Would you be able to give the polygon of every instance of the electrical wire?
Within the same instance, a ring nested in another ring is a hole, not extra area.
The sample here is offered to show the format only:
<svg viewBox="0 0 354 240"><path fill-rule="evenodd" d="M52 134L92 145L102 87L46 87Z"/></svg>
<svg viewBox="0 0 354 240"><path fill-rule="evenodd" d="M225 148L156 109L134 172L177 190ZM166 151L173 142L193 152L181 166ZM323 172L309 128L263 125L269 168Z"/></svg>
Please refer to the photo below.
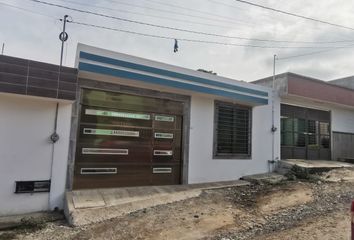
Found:
<svg viewBox="0 0 354 240"><path fill-rule="evenodd" d="M253 38L249 38L233 36L224 35L212 33L198 31L173 27L166 26L155 24L138 21L109 15L101 13L85 10L75 8L58 4L50 3L45 1L39 0L28 0L30 1L46 5L52 6L69 10L78 12L97 16L116 20L121 21L137 24L146 26L159 28L164 29L195 34L215 37L219 37L231 39L246 40L265 42L288 43L339 43L337 42L297 42L293 41L273 40L259 39ZM299 46L297 47L287 47L290 48L333 48L331 47L305 46L303 47Z"/></svg>
<svg viewBox="0 0 354 240"><path fill-rule="evenodd" d="M142 33L120 29L102 26L87 23L72 21L69 23L97 28L108 30L133 34L141 36L151 37L172 40L176 39L177 38ZM239 44L228 43L209 41L200 40L192 39L186 39L180 38L182 39L177 39L179 40L188 42L203 43L207 43L219 45L233 46L242 47L267 48L278 48L276 47L271 47L251 45ZM342 49L347 48L353 48L354 44L350 44L350 45L343 46L324 50L302 54L287 57L279 58L278 56L277 60L286 60L295 58L323 53ZM60 19L51 16L27 9L12 5L1 2L0 1L0 5L2 5L20 10L34 14L58 20Z"/></svg>
<svg viewBox="0 0 354 240"><path fill-rule="evenodd" d="M223 25L212 24L201 22L192 21L184 19L161 16L143 13L136 12L127 10L118 9L116 8L106 7L90 4L75 1L67 0L58 0L65 2L79 5L84 6L91 7L108 10L114 11L131 14L141 16L151 17L154 18L170 20L180 22L182 22L194 24L211 27L226 28L231 28Z"/></svg>
<svg viewBox="0 0 354 240"><path fill-rule="evenodd" d="M348 45L336 48L337 49L329 49L318 51L312 52L296 55L294 55L286 57L278 58L278 56L276 60L281 60L279 61L286 60L296 58L307 56L319 54L332 51L344 49L350 48L354 48L354 44L350 44L352 45Z"/></svg>
<svg viewBox="0 0 354 240"><path fill-rule="evenodd" d="M114 0L104 0L115 4L118 4L132 7L139 8L146 10L146 9L150 10L165 13L163 14L169 13L185 17L189 17L202 19L212 21L222 22L234 24L238 24L243 23L241 24L246 24L250 25L250 23L246 21L236 20L230 21L232 20L222 19L219 18L219 19L202 16L198 16L190 14L173 11L169 10L161 9L145 6L140 6L138 5L125 2L122 2Z"/></svg>
<svg viewBox="0 0 354 240"><path fill-rule="evenodd" d="M34 14L49 18L57 20L58 20L60 19L49 15L47 15L42 13L27 9L13 5L2 2L0 2L0 5L2 5L12 8L23 11Z"/></svg>
<svg viewBox="0 0 354 240"><path fill-rule="evenodd" d="M203 14L210 16L214 16L222 18L230 19L234 20L239 21L238 19L228 17L205 11L202 11L197 9L193 9L177 5L169 3L166 3L166 1L148 0L144 0L146 1L158 4L165 6L176 8L184 10L186 10ZM242 8L241 10L243 10Z"/></svg>
<svg viewBox="0 0 354 240"><path fill-rule="evenodd" d="M311 49L314 47L300 47L292 46L294 47L288 46L265 46L248 44L244 44L230 43L214 41L203 40L195 39L180 38L165 36L158 35L145 33L142 33L134 31L115 28L99 25L88 23L87 23L76 21L71 22L71 23L79 25L87 26L97 28L114 31L118 32L122 32L136 35L149 37L165 39L172 40L176 39L179 41L191 42L198 43L203 43L221 45L227 46L248 47L254 48L273 49L296 49L300 48ZM339 47L326 47L329 49L342 48L346 48L343 46Z"/></svg>
<svg viewBox="0 0 354 240"><path fill-rule="evenodd" d="M343 29L354 30L354 28L326 21L305 16L289 12L278 9L273 8L258 4L243 0L233 0L235 1L253 6L264 9L276 12L287 15L312 21L328 25L341 28Z"/></svg>

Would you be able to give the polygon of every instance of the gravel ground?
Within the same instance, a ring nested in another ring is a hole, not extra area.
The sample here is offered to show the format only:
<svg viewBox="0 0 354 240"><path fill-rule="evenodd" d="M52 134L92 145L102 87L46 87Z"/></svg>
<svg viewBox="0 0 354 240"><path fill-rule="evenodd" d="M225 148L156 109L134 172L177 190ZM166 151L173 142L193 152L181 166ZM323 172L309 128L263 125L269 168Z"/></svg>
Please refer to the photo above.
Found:
<svg viewBox="0 0 354 240"><path fill-rule="evenodd" d="M348 214L348 209L344 209L322 216L307 219L298 224L298 226L282 231L262 235L254 238L254 240L280 240L278 239L287 240L327 240L347 240L351 239L350 236L350 214Z"/></svg>
<svg viewBox="0 0 354 240"><path fill-rule="evenodd" d="M226 232L220 233L216 236L215 236L210 239L235 239L239 240L248 239L255 239L256 236L282 231L298 226L303 220L315 218L321 218L324 216L331 215L331 213L342 212L346 212L349 217L349 209L351 201L354 199L354 187L353 183L339 183L331 184L319 182L319 183L310 184L314 192L314 201L310 203L304 204L282 210L273 214L263 216L259 216L259 213L255 207L249 207L250 203L245 205L251 213L258 217L256 217L251 220L251 224L244 222L249 228L236 232ZM235 200L237 203L241 197L242 200L243 193L235 192ZM255 191L256 195L263 191ZM252 196L249 197L253 199Z"/></svg>
<svg viewBox="0 0 354 240"><path fill-rule="evenodd" d="M173 203L145 209L111 220L78 228L72 228L60 221L46 224L35 229L22 230L14 230L0 233L0 240L16 239L27 240L47 239L52 240L73 239L77 240L96 239L125 239L164 240L168 239L189 240L195 239L222 240L244 240L307 239L312 240L347 239L348 234L349 212L350 203L354 197L354 181L345 181L341 180L333 181L334 177L327 173L324 178L317 178L315 182L287 181L276 184L262 184L240 187L204 191L201 196ZM354 169L351 174L346 170L346 176L354 175ZM336 171L334 176L341 176L340 172ZM332 182L324 182L325 179L331 179Z"/></svg>

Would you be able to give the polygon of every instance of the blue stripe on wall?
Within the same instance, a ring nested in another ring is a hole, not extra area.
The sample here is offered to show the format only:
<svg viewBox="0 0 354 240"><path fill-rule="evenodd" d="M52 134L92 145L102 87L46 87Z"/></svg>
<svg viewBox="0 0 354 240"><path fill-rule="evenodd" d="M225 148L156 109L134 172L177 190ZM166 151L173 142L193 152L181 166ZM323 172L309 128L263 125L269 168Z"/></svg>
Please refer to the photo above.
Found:
<svg viewBox="0 0 354 240"><path fill-rule="evenodd" d="M224 88L229 90L233 90L262 96L268 96L267 92L251 89L226 83L220 82L198 77L188 75L167 70L151 67L147 66L110 58L89 53L85 52L80 52L80 58L94 61L107 64L128 68L151 73L180 79L209 85Z"/></svg>
<svg viewBox="0 0 354 240"><path fill-rule="evenodd" d="M255 103L259 105L264 105L268 104L268 100L266 99L234 93L216 89L179 82L165 79L137 73L105 67L92 64L85 63L79 62L79 70L85 71L117 77L129 79L146 82L154 84L164 85L165 86L183 89L198 92L226 97L245 102Z"/></svg>

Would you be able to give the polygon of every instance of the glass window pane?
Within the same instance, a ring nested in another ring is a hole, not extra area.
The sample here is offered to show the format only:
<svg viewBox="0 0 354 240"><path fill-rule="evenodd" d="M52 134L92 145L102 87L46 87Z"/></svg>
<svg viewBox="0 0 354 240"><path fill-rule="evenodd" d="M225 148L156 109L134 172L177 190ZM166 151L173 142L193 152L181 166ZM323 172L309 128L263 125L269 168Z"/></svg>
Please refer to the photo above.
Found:
<svg viewBox="0 0 354 240"><path fill-rule="evenodd" d="M309 134L307 135L308 137L308 146L311 147L317 147L319 146L318 141L318 135L314 134Z"/></svg>
<svg viewBox="0 0 354 240"><path fill-rule="evenodd" d="M299 119L295 118L294 121L294 132L305 132L305 123L306 123L305 119Z"/></svg>
<svg viewBox="0 0 354 240"><path fill-rule="evenodd" d="M323 148L329 148L330 146L330 137L327 135L321 135L320 138L320 143Z"/></svg>
<svg viewBox="0 0 354 240"><path fill-rule="evenodd" d="M291 132L283 132L281 135L281 145L286 146L293 146L294 144L294 140L293 133Z"/></svg>
<svg viewBox="0 0 354 240"><path fill-rule="evenodd" d="M317 134L319 133L318 126L318 121L312 120L308 120L307 132L310 133Z"/></svg>
<svg viewBox="0 0 354 240"><path fill-rule="evenodd" d="M294 136L294 140L295 146L301 147L305 147L305 134L303 134L295 133Z"/></svg>
<svg viewBox="0 0 354 240"><path fill-rule="evenodd" d="M281 117L281 131L293 131L293 119L291 118L285 117Z"/></svg>
<svg viewBox="0 0 354 240"><path fill-rule="evenodd" d="M329 135L329 123L327 122L320 122L320 134L327 135Z"/></svg>

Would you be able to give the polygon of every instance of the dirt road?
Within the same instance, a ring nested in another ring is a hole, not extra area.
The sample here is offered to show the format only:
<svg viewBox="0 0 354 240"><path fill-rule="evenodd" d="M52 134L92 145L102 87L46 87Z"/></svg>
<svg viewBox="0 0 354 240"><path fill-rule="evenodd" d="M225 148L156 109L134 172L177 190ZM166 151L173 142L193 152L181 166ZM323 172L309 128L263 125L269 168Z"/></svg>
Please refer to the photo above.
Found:
<svg viewBox="0 0 354 240"><path fill-rule="evenodd" d="M350 216L347 209L344 209L327 215L308 219L304 221L296 227L286 230L279 232L264 235L254 238L254 240L314 240L346 240L350 239Z"/></svg>
<svg viewBox="0 0 354 240"><path fill-rule="evenodd" d="M335 182L325 183L324 181L306 182L297 181L283 182L279 184L266 184L204 191L201 196L178 202L141 210L122 217L80 228L72 228L61 222L47 224L41 229L33 232L29 231L13 231L0 233L0 239L23 239L27 240L42 239L54 240L71 239L79 240L94 239L128 239L165 240L174 239L183 240L206 239L221 239L225 240L232 239L252 239L261 240L286 239L327 240L331 239L342 240L347 240L349 236L350 219L349 210L351 200L354 199L354 182L336 178ZM335 179L331 176L325 176L326 179ZM338 171L335 176L343 176Z"/></svg>

